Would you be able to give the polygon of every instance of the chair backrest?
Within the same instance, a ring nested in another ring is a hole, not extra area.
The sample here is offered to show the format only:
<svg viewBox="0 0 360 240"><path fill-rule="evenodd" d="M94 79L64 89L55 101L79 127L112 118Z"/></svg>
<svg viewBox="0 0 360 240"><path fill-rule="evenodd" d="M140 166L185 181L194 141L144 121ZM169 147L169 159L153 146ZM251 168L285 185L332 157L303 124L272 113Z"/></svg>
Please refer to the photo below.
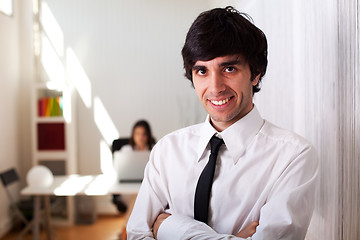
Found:
<svg viewBox="0 0 360 240"><path fill-rule="evenodd" d="M13 168L11 169L10 169L1 173L0 174L1 181L4 186L6 194L7 194L10 201L13 206L15 203L15 202L8 188L8 184L9 185L13 183L18 181L19 179L18 175L15 169Z"/></svg>
<svg viewBox="0 0 360 240"><path fill-rule="evenodd" d="M17 213L19 218L27 225L30 223L28 221L17 205L13 198L9 189L8 188L9 185L18 181L19 181L19 177L15 169L13 168L12 168L8 170L1 173L0 172L0 177L1 181L4 186L6 194L7 194L10 201L11 207ZM26 229L30 229L27 227L24 229L27 231Z"/></svg>
<svg viewBox="0 0 360 240"><path fill-rule="evenodd" d="M14 168L13 168L11 169L10 169L1 173L0 172L0 177L3 185L6 187L10 184L19 180L18 174Z"/></svg>
<svg viewBox="0 0 360 240"><path fill-rule="evenodd" d="M129 142L130 138L118 138L120 139L116 139L112 142L112 146L111 149L112 153L121 149L121 147L127 144L129 144Z"/></svg>

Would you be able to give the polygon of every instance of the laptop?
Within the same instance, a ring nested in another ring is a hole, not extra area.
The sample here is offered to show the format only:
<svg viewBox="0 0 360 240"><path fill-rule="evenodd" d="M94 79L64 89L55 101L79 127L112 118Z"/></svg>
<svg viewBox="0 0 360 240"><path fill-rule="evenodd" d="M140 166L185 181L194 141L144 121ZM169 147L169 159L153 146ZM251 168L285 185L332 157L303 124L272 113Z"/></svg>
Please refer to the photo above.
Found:
<svg viewBox="0 0 360 240"><path fill-rule="evenodd" d="M141 183L143 179L144 175L144 170L147 163L150 155L150 151L127 152L121 152L121 151L114 155L114 168L117 174L118 181L121 183Z"/></svg>

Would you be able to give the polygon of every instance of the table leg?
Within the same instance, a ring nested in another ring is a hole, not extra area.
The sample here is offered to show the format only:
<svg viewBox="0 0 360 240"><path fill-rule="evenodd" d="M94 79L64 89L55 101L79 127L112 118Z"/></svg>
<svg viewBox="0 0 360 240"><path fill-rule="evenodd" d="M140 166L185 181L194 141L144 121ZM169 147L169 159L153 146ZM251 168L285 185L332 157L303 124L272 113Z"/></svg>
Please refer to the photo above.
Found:
<svg viewBox="0 0 360 240"><path fill-rule="evenodd" d="M34 207L33 211L34 213L33 220L34 220L33 227L33 240L39 240L39 230L40 212L40 206L41 196L37 195L34 198Z"/></svg>
<svg viewBox="0 0 360 240"><path fill-rule="evenodd" d="M45 228L48 240L51 240L51 225L50 208L50 196L46 195L44 197L44 211L45 217Z"/></svg>

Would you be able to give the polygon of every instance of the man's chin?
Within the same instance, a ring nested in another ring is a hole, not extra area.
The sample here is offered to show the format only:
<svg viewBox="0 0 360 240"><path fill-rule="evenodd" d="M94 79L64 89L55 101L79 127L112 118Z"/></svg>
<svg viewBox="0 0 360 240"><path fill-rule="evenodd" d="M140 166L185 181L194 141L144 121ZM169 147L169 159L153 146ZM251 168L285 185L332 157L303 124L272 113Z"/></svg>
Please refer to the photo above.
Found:
<svg viewBox="0 0 360 240"><path fill-rule="evenodd" d="M230 123L231 121L231 119L217 116L214 116L210 115L210 121L212 124L213 125L226 125Z"/></svg>
<svg viewBox="0 0 360 240"><path fill-rule="evenodd" d="M234 117L230 114L224 114L226 113L219 114L215 114L209 113L210 118L212 121L224 124L226 124L227 122L231 122Z"/></svg>

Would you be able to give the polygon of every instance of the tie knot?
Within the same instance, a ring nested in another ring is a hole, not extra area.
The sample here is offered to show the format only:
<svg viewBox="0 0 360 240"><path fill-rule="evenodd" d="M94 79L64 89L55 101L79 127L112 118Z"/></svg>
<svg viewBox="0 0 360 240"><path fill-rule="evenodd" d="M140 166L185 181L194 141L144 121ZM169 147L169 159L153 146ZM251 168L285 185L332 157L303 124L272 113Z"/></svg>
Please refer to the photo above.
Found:
<svg viewBox="0 0 360 240"><path fill-rule="evenodd" d="M215 136L214 136L210 139L211 153L216 154L218 153L220 146L224 143L223 139L221 139Z"/></svg>

